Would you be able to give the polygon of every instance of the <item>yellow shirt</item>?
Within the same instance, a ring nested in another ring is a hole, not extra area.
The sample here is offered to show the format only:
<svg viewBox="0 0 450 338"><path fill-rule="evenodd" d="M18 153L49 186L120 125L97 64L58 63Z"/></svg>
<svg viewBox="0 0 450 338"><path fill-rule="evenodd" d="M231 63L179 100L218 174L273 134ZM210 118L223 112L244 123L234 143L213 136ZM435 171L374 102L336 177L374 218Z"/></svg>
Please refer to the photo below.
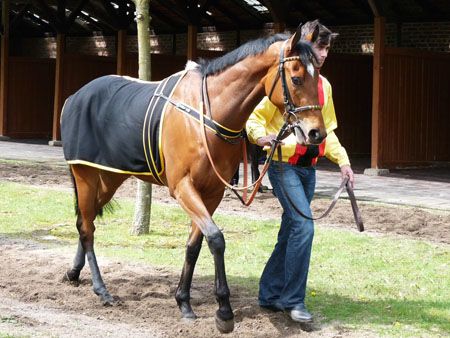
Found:
<svg viewBox="0 0 450 338"><path fill-rule="evenodd" d="M322 110L322 114L327 132L324 155L329 159L340 166L351 164L345 149L340 143L334 131L337 127L337 123L332 95L332 90L331 85L325 77L320 76L324 95L324 102ZM278 108L266 96L256 107L250 116L247 122L246 127L247 134L250 141L256 144L257 139L264 136L272 134L277 135L284 123L282 115ZM295 154L296 146L297 145L295 136L292 132L288 137L283 140L284 144L282 147L283 162L288 162L289 158Z"/></svg>

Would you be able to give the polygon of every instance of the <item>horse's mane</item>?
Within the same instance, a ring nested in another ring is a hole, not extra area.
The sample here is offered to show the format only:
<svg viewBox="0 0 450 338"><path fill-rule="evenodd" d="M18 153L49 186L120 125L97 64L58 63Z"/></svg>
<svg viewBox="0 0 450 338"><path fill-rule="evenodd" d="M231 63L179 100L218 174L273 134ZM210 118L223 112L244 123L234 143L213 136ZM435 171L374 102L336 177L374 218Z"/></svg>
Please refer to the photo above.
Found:
<svg viewBox="0 0 450 338"><path fill-rule="evenodd" d="M199 62L199 72L204 76L218 73L246 58L247 57L260 54L266 51L270 45L278 41L286 40L291 36L284 33L279 33L271 36L250 41L221 57L212 60L200 59ZM302 62L306 67L311 61L311 57L315 58L315 54L313 51L310 43L302 41L297 43L295 50L299 52Z"/></svg>

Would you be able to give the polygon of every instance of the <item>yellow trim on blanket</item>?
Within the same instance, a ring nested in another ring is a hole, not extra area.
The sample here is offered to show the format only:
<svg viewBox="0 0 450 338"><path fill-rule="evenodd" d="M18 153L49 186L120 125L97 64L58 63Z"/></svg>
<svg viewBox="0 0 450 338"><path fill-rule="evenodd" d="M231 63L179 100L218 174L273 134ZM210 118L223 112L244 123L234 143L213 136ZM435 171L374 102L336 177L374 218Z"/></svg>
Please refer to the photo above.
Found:
<svg viewBox="0 0 450 338"><path fill-rule="evenodd" d="M151 172L136 172L126 171L114 168L113 168L98 164L83 160L70 160L66 162L69 164L80 164L100 169L108 171L122 174L139 175L153 176Z"/></svg>
<svg viewBox="0 0 450 338"><path fill-rule="evenodd" d="M165 170L165 166L164 155L162 149L162 142L163 126L167 105L168 107L169 103L167 100L166 103L163 108L159 128L160 128L158 144L158 148L160 156L161 164L161 171L157 173L159 177ZM179 84L184 77L188 71L187 70L183 70L173 75L180 74L182 75L180 77L172 89L168 97L172 97L173 94L177 88Z"/></svg>
<svg viewBox="0 0 450 338"><path fill-rule="evenodd" d="M149 160L147 154L146 144L145 139L145 132L146 132L145 128L148 115L148 112L152 103L155 98L153 95L147 108L143 124L142 133L142 141L144 150L144 154L148 167L149 165ZM150 171L150 168L149 169Z"/></svg>

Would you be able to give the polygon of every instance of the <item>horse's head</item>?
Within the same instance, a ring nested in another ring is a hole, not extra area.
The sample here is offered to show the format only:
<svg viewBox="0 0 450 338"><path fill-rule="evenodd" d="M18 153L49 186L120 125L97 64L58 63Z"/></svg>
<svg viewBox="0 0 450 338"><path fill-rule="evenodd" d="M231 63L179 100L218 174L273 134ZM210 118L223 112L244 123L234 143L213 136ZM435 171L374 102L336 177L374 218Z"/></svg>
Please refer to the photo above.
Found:
<svg viewBox="0 0 450 338"><path fill-rule="evenodd" d="M265 88L266 94L269 98L284 114L285 120L289 123L290 129L294 131L298 144L308 145L309 144L320 144L326 136L326 131L321 111L318 100L318 85L319 75L318 71L314 66L316 56L311 46L310 42L313 37L318 31L307 36L305 41L300 41L301 33L300 25L296 32L289 39L282 42L274 43L271 47L277 55L277 61L269 70L265 83Z"/></svg>

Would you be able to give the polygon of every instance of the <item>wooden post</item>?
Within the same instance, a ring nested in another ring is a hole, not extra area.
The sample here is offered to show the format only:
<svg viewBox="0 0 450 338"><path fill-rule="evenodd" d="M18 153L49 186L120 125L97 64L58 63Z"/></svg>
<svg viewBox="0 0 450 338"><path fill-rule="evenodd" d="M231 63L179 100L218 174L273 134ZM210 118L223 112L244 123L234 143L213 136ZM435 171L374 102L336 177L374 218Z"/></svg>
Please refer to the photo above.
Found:
<svg viewBox="0 0 450 338"><path fill-rule="evenodd" d="M150 42L150 38L149 29L150 25L149 4L150 0L134 0L136 7L136 16L138 35L138 47L139 69L139 79L147 81L150 81L151 77L151 65ZM138 180L134 217L133 223L129 233L136 235L148 234L149 232L151 213L152 184Z"/></svg>
<svg viewBox="0 0 450 338"><path fill-rule="evenodd" d="M193 25L194 24L189 24L188 26L187 39L187 59L190 60L195 60L197 56L197 26Z"/></svg>
<svg viewBox="0 0 450 338"><path fill-rule="evenodd" d="M117 67L116 71L118 75L125 75L126 73L126 58L127 52L126 54L127 38L127 30L125 29L120 29L117 34Z"/></svg>
<svg viewBox="0 0 450 338"><path fill-rule="evenodd" d="M383 118L383 108L382 101L384 75L384 54L385 46L384 48L385 32L385 17L375 17L374 22L374 45L373 68L373 83L372 106L372 133L371 156L371 169L379 169L382 164L382 147L380 143L380 132L381 122Z"/></svg>
<svg viewBox="0 0 450 338"><path fill-rule="evenodd" d="M57 43L56 47L55 78L55 88L54 105L53 120L52 139L48 144L54 146L61 145L60 126L60 120L61 112L64 102L63 92L64 84L64 70L65 48L65 34L61 33L57 33L56 43Z"/></svg>
<svg viewBox="0 0 450 338"><path fill-rule="evenodd" d="M2 138L6 139L5 135L7 134L7 106L8 90L8 86L9 42L9 0L2 0L2 19L3 33L1 36L0 74L0 139Z"/></svg>

